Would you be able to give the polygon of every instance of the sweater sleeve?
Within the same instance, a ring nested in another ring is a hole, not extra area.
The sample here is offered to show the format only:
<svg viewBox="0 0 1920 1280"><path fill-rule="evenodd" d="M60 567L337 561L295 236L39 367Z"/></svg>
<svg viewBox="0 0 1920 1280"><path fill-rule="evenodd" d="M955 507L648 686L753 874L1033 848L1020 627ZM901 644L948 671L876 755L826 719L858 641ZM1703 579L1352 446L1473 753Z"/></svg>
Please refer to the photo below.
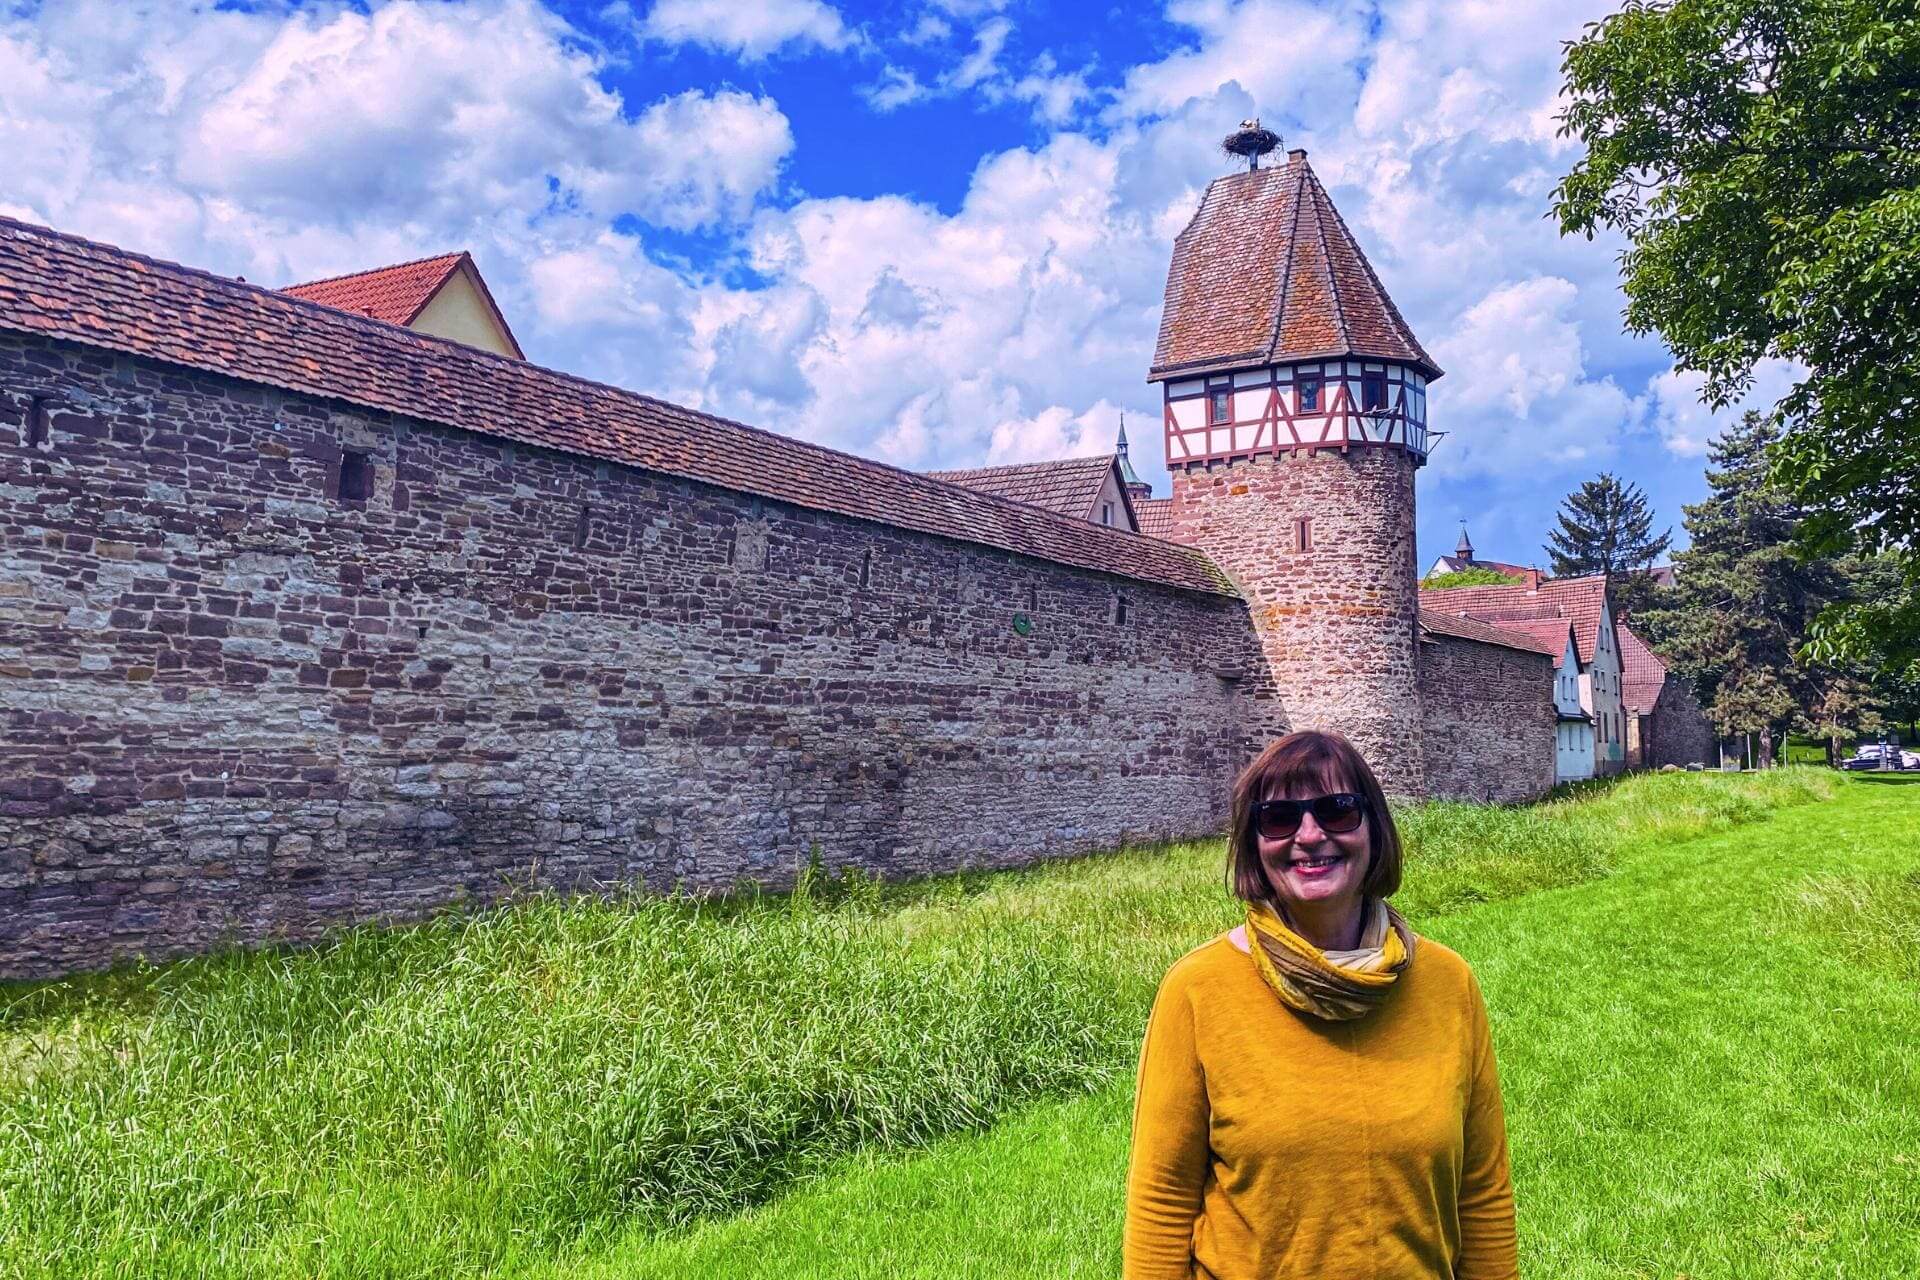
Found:
<svg viewBox="0 0 1920 1280"><path fill-rule="evenodd" d="M1456 1280L1516 1280L1519 1274L1514 1209L1504 1114L1487 1012L1477 981L1469 977L1470 1021L1475 1033L1474 1069L1464 1126L1464 1164L1459 1199L1460 1253L1455 1270Z"/></svg>
<svg viewBox="0 0 1920 1280"><path fill-rule="evenodd" d="M1192 1004L1171 977L1162 984L1149 1019L1138 1074L1123 1235L1123 1280L1190 1280L1193 1226L1201 1213L1209 1159L1209 1106L1203 1069L1198 1061Z"/></svg>

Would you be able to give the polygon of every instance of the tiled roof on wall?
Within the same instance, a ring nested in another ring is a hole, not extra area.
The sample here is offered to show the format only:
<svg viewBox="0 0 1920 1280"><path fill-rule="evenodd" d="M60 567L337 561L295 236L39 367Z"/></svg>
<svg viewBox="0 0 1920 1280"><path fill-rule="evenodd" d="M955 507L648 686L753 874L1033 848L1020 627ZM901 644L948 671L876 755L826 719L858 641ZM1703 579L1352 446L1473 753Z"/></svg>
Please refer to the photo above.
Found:
<svg viewBox="0 0 1920 1280"><path fill-rule="evenodd" d="M1109 477L1115 475L1116 463L1113 455L1095 456L969 469L930 471L930 476L982 492L1027 503L1083 519L1097 518L1094 506Z"/></svg>
<svg viewBox="0 0 1920 1280"><path fill-rule="evenodd" d="M1177 237L1167 279L1160 331L1148 380L1224 368L1353 355L1407 362L1438 378L1441 372L1399 313L1300 150L1293 152L1285 166L1228 175L1211 182L1193 219Z"/></svg>
<svg viewBox="0 0 1920 1280"><path fill-rule="evenodd" d="M1605 575L1593 575L1584 577L1544 580L1535 587L1519 584L1504 586L1481 586L1422 590L1419 594L1420 608L1497 623L1533 619L1564 618L1573 622L1580 660L1584 666L1593 661L1606 592Z"/></svg>
<svg viewBox="0 0 1920 1280"><path fill-rule="evenodd" d="M229 279L0 217L0 329L57 339L533 445L648 469L778 501L983 545L1068 565L1195 591L1233 596L1231 585L1203 553L1049 512L656 400Z"/></svg>
<svg viewBox="0 0 1920 1280"><path fill-rule="evenodd" d="M1549 641L1544 641L1523 630L1517 630L1478 621L1470 618L1423 608L1418 611L1419 624L1422 631L1430 635L1439 635L1476 641L1505 648L1548 656L1556 664L1564 649L1553 649Z"/></svg>

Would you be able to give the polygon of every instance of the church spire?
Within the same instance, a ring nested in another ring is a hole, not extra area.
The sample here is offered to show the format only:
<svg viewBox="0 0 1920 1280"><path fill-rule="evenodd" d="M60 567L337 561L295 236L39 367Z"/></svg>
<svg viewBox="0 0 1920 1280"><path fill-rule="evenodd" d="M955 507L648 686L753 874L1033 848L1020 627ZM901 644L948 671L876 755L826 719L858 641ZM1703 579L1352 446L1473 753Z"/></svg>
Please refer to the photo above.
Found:
<svg viewBox="0 0 1920 1280"><path fill-rule="evenodd" d="M1471 562L1475 553L1463 521L1459 539L1454 554L1456 559Z"/></svg>
<svg viewBox="0 0 1920 1280"><path fill-rule="evenodd" d="M1129 445L1125 430L1124 413L1122 410L1115 449L1116 460L1119 467L1122 484L1131 500L1137 501L1151 497L1152 486L1141 480L1130 464Z"/></svg>

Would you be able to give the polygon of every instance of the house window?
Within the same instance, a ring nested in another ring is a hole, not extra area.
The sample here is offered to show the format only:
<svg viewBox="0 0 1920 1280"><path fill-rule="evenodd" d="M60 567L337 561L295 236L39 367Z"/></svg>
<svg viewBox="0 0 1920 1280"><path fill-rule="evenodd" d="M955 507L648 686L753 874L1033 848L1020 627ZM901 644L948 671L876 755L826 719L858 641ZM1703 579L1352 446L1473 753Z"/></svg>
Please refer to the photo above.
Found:
<svg viewBox="0 0 1920 1280"><path fill-rule="evenodd" d="M338 497L344 501L365 501L371 497L373 484L373 471L368 453L348 451L342 453L339 472Z"/></svg>
<svg viewBox="0 0 1920 1280"><path fill-rule="evenodd" d="M1212 391L1209 396L1210 410L1210 423L1227 423L1231 421L1231 393L1226 389Z"/></svg>
<svg viewBox="0 0 1920 1280"><path fill-rule="evenodd" d="M1298 384L1298 413L1314 413L1320 410L1321 379L1318 375L1300 377Z"/></svg>
<svg viewBox="0 0 1920 1280"><path fill-rule="evenodd" d="M870 586L872 553L869 549L862 552L858 581L860 586L864 588Z"/></svg>
<svg viewBox="0 0 1920 1280"><path fill-rule="evenodd" d="M1122 625L1127 622L1128 612L1128 604L1125 596L1116 594L1113 601L1113 621L1115 625Z"/></svg>
<svg viewBox="0 0 1920 1280"><path fill-rule="evenodd" d="M1307 552L1313 550L1312 529L1311 518L1303 517L1295 520L1296 549L1301 552Z"/></svg>
<svg viewBox="0 0 1920 1280"><path fill-rule="evenodd" d="M1102 525L1111 526L1113 522L1113 504L1109 503L1102 503L1100 511L1100 522Z"/></svg>
<svg viewBox="0 0 1920 1280"><path fill-rule="evenodd" d="M1362 378L1362 410L1367 411L1384 410L1387 402L1385 373L1365 373Z"/></svg>

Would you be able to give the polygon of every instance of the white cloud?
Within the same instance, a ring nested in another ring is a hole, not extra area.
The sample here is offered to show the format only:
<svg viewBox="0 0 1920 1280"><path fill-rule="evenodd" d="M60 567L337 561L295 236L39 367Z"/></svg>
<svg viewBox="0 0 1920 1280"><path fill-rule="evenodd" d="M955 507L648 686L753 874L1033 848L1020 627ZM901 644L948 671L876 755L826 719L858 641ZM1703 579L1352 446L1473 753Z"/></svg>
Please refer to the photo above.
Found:
<svg viewBox="0 0 1920 1280"><path fill-rule="evenodd" d="M1434 450L1431 461L1436 474L1510 473L1527 466L1549 472L1585 469L1612 456L1639 415L1639 406L1608 377L1594 375L1588 368L1579 327L1570 314L1578 290L1572 282L1556 277L1538 277L1498 285L1461 313L1455 325L1431 345L1436 358L1448 374L1434 389L1431 418L1435 427L1450 432Z"/></svg>
<svg viewBox="0 0 1920 1280"><path fill-rule="evenodd" d="M837 9L815 0L657 0L641 26L642 34L664 43L693 43L727 51L749 60L762 59L791 45L836 50L855 42Z"/></svg>
<svg viewBox="0 0 1920 1280"><path fill-rule="evenodd" d="M950 74L945 78L945 82L955 89L970 88L999 73L998 62L1012 29L1012 23L1004 18L995 18L981 24L974 32L974 47Z"/></svg>
<svg viewBox="0 0 1920 1280"><path fill-rule="evenodd" d="M1758 363L1749 392L1737 402L1716 411L1702 402L1705 374L1674 368L1654 376L1648 383L1652 424L1667 449L1675 455L1691 458L1704 457L1716 436L1749 409L1767 413L1807 373L1804 367L1790 361L1769 357Z"/></svg>
<svg viewBox="0 0 1920 1280"><path fill-rule="evenodd" d="M992 428L987 456L988 464L1013 463L1088 456L1113 452L1123 409L1103 398L1086 410L1076 414L1069 407L1054 405L1029 416L1004 420Z"/></svg>
<svg viewBox="0 0 1920 1280"><path fill-rule="evenodd" d="M1118 119L1168 114L1191 101L1213 97L1224 85L1238 85L1272 120L1309 102L1349 101L1357 82L1356 63L1365 48L1371 6L1356 0L1334 0L1326 5L1297 0L1176 0L1167 6L1167 18L1194 31L1199 46L1128 70L1113 112ZM1223 122L1221 133L1238 120Z"/></svg>

